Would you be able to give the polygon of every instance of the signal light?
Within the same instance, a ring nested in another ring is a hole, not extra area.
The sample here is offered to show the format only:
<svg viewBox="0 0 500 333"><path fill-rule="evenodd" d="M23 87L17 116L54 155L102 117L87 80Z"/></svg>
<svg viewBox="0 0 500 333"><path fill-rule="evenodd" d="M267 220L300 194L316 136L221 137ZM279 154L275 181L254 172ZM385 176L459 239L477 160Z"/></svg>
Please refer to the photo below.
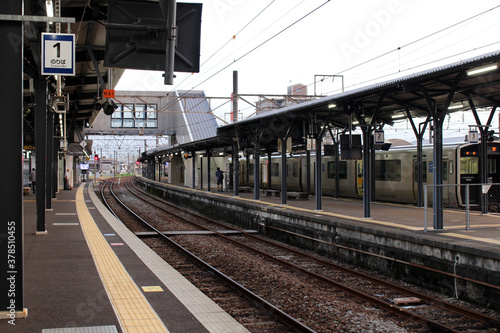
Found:
<svg viewBox="0 0 500 333"><path fill-rule="evenodd" d="M192 157L190 155L186 153L185 155L184 153L184 159L188 159Z"/></svg>
<svg viewBox="0 0 500 333"><path fill-rule="evenodd" d="M98 155L96 154L95 153L94 160L98 161L99 159Z"/></svg>

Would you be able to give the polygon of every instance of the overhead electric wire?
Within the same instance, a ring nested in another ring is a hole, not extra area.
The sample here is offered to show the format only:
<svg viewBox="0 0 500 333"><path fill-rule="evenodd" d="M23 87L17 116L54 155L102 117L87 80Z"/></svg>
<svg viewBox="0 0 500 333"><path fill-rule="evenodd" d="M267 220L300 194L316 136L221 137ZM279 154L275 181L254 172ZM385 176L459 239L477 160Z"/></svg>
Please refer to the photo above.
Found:
<svg viewBox="0 0 500 333"><path fill-rule="evenodd" d="M390 54L394 52L423 40L438 34L451 28L464 23L482 15L483 15L500 7L500 5L494 7L473 16L458 22L442 29L432 33L401 46L382 54L358 64L346 69L339 72L336 74L340 74L358 67L373 61Z"/></svg>
<svg viewBox="0 0 500 333"><path fill-rule="evenodd" d="M438 62L461 55L484 48L486 48L496 44L500 44L500 40L496 42L490 43L486 45L469 50L461 52L434 60L429 62L405 69L403 72L413 70L420 67L427 66L433 63ZM363 82L359 82L356 84L349 87L352 87L361 85L366 84L375 80L381 79L392 75L396 75L402 71L400 71L391 73L372 79ZM327 93L332 93L336 91L331 91Z"/></svg>
<svg viewBox="0 0 500 333"><path fill-rule="evenodd" d="M204 61L201 65L202 66L206 63L214 56L219 52L232 41L236 38L236 36L246 29L250 24L254 21L264 12L277 0L273 0L264 8L254 17L246 24L235 34L226 42L216 51Z"/></svg>
<svg viewBox="0 0 500 333"><path fill-rule="evenodd" d="M202 84L221 72L228 67L234 63L255 50L286 30L300 21L311 14L331 0L327 0L327 1L318 7L290 25L285 28L262 43L255 47L253 49L237 59L233 61L233 62L209 77L198 84L183 92L185 94L195 89ZM241 29L238 33L242 32L245 28L267 9L274 1L266 6L263 10ZM287 15L305 1L303 0L298 4L283 15L277 20L273 21L273 25ZM179 96L175 100L168 104L162 109L166 109L178 102L183 96ZM188 76L171 91L177 90L179 86L187 80L190 77ZM211 69L218 66L222 61L214 65ZM252 41L255 37L251 39Z"/></svg>
<svg viewBox="0 0 500 333"><path fill-rule="evenodd" d="M471 21L496 9L500 8L500 5L495 6L482 12L448 26L425 36L421 37L402 46L384 53L358 64L338 72L332 76L341 74L351 70L357 68L393 53L409 46L417 43L431 37L439 34L450 29L463 24L467 22ZM399 72L404 72L436 62L452 57L466 53L493 45L499 42L495 42L475 49L466 51L450 56L442 58L438 60L433 61L413 67L408 68L402 71L400 69ZM354 86L358 86L361 84L369 82L389 76L397 74L398 73L391 73L353 85ZM324 80L321 79L309 84L305 87L309 87L320 81ZM336 89L325 94L329 94L337 91ZM389 63L386 63L379 66L384 66ZM365 77L366 72L362 73Z"/></svg>
<svg viewBox="0 0 500 333"><path fill-rule="evenodd" d="M291 8L285 13L282 16L275 20L260 32L253 37L246 41L245 46L252 41L261 35L271 27L288 15L306 1L302 0L302 1L298 3L293 7ZM232 55L236 53L238 51L244 47L242 45L238 50L234 51L221 60L215 64L209 69L204 72L208 74L211 70L217 67L221 64ZM200 80L203 78L204 74L203 74L195 80Z"/></svg>
<svg viewBox="0 0 500 333"><path fill-rule="evenodd" d="M201 67L204 65L213 57L218 53L233 40L235 39L235 37L243 31L254 21L266 10L277 0L273 0L255 16L247 23L235 34L226 42L216 51L203 62L200 66ZM186 76L186 78L176 85L173 90L177 90L177 88L185 82L190 76Z"/></svg>
<svg viewBox="0 0 500 333"><path fill-rule="evenodd" d="M194 87L192 88L194 89L209 80L217 75L229 67L250 54L281 34L310 15L318 10L328 3L331 0L327 0L322 4L306 14L283 29L255 47L241 56L233 60L233 62L225 66L221 69Z"/></svg>

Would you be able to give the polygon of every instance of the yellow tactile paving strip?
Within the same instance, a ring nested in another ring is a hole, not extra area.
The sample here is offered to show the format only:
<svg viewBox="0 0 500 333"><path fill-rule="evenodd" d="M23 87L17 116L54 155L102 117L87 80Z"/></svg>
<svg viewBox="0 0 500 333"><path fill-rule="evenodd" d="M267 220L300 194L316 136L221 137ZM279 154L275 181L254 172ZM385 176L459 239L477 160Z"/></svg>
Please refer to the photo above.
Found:
<svg viewBox="0 0 500 333"><path fill-rule="evenodd" d="M165 326L133 280L125 269L120 261L107 242L95 223L88 210L85 203L83 193L84 183L78 189L76 196L76 203L77 213L87 242L95 262L102 281L122 328L125 333L147 332L152 333L169 332Z"/></svg>

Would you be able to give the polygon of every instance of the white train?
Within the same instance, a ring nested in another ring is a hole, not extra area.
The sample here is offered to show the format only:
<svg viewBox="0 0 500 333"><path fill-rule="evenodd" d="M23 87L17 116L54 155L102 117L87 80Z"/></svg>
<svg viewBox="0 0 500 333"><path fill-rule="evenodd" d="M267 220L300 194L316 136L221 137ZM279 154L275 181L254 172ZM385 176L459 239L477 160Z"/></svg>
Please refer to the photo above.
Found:
<svg viewBox="0 0 500 333"><path fill-rule="evenodd" d="M418 197L417 152L415 146L393 147L388 151L377 151L375 161L375 200L408 203L417 203ZM480 183L480 165L479 158L480 148L479 144L464 143L466 144L449 144L443 145L443 184L475 184ZM363 160L339 160L339 193L341 197L363 198ZM287 158L287 191L295 191L306 192L307 188L306 155L301 155ZM268 188L268 167L271 171L271 189L281 189L281 156L273 156L269 166L267 158L262 157L260 161L260 184L262 188ZM322 191L324 195L335 195L335 161L333 156L322 156ZM500 183L500 141L488 142L488 180L493 183ZM423 180L424 185L433 184L433 146L423 146L423 161L424 165ZM464 191L455 186L446 186L443 191L444 204L448 206L461 206L464 202ZM254 160L241 160L240 165L240 185L254 186ZM311 154L311 170L310 175L311 193L314 193L315 156ZM472 187L470 197L471 203L477 203L480 198L479 187ZM500 199L497 191L490 191L489 204L498 206Z"/></svg>

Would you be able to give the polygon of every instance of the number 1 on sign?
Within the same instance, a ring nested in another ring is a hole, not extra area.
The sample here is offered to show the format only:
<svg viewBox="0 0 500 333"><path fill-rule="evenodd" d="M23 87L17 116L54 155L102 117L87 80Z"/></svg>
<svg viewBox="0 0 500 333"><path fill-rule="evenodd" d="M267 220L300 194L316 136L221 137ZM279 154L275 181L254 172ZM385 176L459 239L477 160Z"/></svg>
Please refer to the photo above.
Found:
<svg viewBox="0 0 500 333"><path fill-rule="evenodd" d="M60 49L61 45L60 43L56 43L52 46L55 48L57 48L56 53L57 51L56 57L59 58L60 58Z"/></svg>

